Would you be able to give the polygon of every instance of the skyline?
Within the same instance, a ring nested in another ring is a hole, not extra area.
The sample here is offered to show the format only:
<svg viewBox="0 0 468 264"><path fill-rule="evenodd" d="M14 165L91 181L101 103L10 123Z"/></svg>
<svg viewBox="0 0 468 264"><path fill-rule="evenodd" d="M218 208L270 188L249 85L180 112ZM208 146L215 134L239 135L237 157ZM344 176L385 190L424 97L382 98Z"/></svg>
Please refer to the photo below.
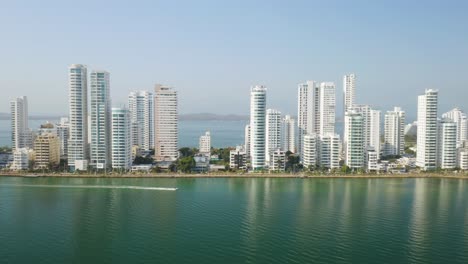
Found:
<svg viewBox="0 0 468 264"><path fill-rule="evenodd" d="M30 113L66 115L67 109L65 99L44 103L49 92L63 99L67 98L66 66L75 63L84 63L91 69L104 69L110 72L113 105L124 105L129 92L135 90L151 90L155 83L164 83L177 89L180 95L180 113L249 114L249 104L245 99L251 86L258 84L267 86L269 90L268 107L277 109L283 113L296 115L296 97L287 95L296 91L298 84L310 80L335 82L338 102L342 102L342 75L356 73L356 104L371 104L383 112L400 106L407 111L408 121L416 118L416 96L426 89L432 88L440 91L440 111L445 112L456 106L466 110L463 100L468 94L466 87L468 76L463 74L468 65L466 17L462 14L468 4L453 2L449 4L429 2L422 8L416 3L366 3L362 2L317 4L302 2L272 4L239 2L222 4L210 1L183 4L142 2L128 6L116 3L111 6L101 3L92 4L96 9L88 9L86 0L81 7L72 7L65 3L50 1L46 3L6 3L0 21L8 27L3 30L5 41L0 44L0 55L9 63L0 66L3 74L0 84L7 100L0 104L0 112L8 112L8 101L22 95L38 99L30 101ZM218 98L225 98L224 108L219 108L215 103ZM339 105L337 116L342 118L342 109ZM317 19L321 14L327 14L328 19ZM97 11L105 7L108 12ZM78 20L85 13L87 18Z"/></svg>

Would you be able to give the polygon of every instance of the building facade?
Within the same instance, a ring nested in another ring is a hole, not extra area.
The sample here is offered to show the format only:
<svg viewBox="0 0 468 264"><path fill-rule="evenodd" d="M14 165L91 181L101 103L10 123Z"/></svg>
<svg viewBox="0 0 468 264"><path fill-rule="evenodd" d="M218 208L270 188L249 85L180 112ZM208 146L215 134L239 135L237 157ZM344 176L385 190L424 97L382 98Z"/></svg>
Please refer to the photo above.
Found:
<svg viewBox="0 0 468 264"><path fill-rule="evenodd" d="M128 109L122 108L112 108L111 137L111 165L113 169L130 170L132 165L132 156L131 133L131 119L130 114Z"/></svg>
<svg viewBox="0 0 468 264"><path fill-rule="evenodd" d="M350 75L345 75L343 78L343 90L344 106L343 110L346 112L349 108L353 107L355 103L355 88L356 90L355 84L356 78L355 74L348 74Z"/></svg>
<svg viewBox="0 0 468 264"><path fill-rule="evenodd" d="M401 110L402 109L396 106L393 111L389 111L385 114L384 135L384 148L383 152L384 156L390 156L403 155L405 146L405 135L404 131L405 127L405 112Z"/></svg>
<svg viewBox="0 0 468 264"><path fill-rule="evenodd" d="M329 135L320 136L318 143L318 160L317 165L321 168L332 169L336 169L340 167L340 156L342 143L338 134L327 134Z"/></svg>
<svg viewBox="0 0 468 264"><path fill-rule="evenodd" d="M266 146L265 153L266 163L269 164L272 153L278 149L281 149L282 143L282 134L281 136L282 128L282 121L281 112L277 110L273 109L267 109L266 114L266 141L265 148Z"/></svg>
<svg viewBox="0 0 468 264"><path fill-rule="evenodd" d="M155 159L158 161L175 161L178 157L178 103L177 92L173 88L157 84L155 88L154 106L155 112L154 116L155 120L155 138L154 142L155 146Z"/></svg>
<svg viewBox="0 0 468 264"><path fill-rule="evenodd" d="M424 95L418 96L417 131L417 146L416 165L424 170L431 170L436 169L437 165L438 123L438 90L427 89Z"/></svg>
<svg viewBox="0 0 468 264"><path fill-rule="evenodd" d="M203 154L210 156L211 152L211 135L209 131L206 131L204 135L200 136L199 141L199 151L202 155Z"/></svg>
<svg viewBox="0 0 468 264"><path fill-rule="evenodd" d="M11 118L12 151L22 148L32 148L32 134L29 129L28 102L26 95L15 99L10 102Z"/></svg>
<svg viewBox="0 0 468 264"><path fill-rule="evenodd" d="M364 122L363 115L359 112L351 109L346 112L345 119L344 148L345 146L345 163L348 167L352 169L357 169L364 167L365 152L364 154Z"/></svg>
<svg viewBox="0 0 468 264"><path fill-rule="evenodd" d="M312 170L314 170L317 164L317 138L319 137L315 134L308 134L304 136L303 145L303 151L302 156L303 164L304 168Z"/></svg>
<svg viewBox="0 0 468 264"><path fill-rule="evenodd" d="M319 110L320 118L320 126L319 135L335 134L335 112L336 110L335 87L334 83L330 82L322 82L320 85L320 94L319 96L320 100L319 105L320 103L320 112Z"/></svg>
<svg viewBox="0 0 468 264"><path fill-rule="evenodd" d="M231 150L230 153L230 169L239 170L246 170L247 168L247 156L246 149L242 146L237 146L235 150Z"/></svg>
<svg viewBox="0 0 468 264"><path fill-rule="evenodd" d="M266 106L267 90L265 86L258 85L251 88L250 97L250 139L251 137L250 146L250 150L251 166L253 170L260 170L264 168L266 163L265 155L266 153Z"/></svg>
<svg viewBox="0 0 468 264"><path fill-rule="evenodd" d="M457 147L460 147L463 143L465 141L468 139L468 120L467 116L462 110L458 108L455 108L450 111L443 114L441 118L450 120L456 124L457 134Z"/></svg>
<svg viewBox="0 0 468 264"><path fill-rule="evenodd" d="M76 166L76 161L84 161L89 159L88 130L88 104L87 73L87 69L84 65L78 64L73 64L68 69L69 102L69 109L70 131L68 143L68 165L71 170L75 170Z"/></svg>
<svg viewBox="0 0 468 264"><path fill-rule="evenodd" d="M90 166L97 169L111 168L111 109L110 90L109 73L105 71L92 71L90 76L91 80L91 91L90 104L91 126Z"/></svg>
<svg viewBox="0 0 468 264"><path fill-rule="evenodd" d="M153 94L147 91L134 91L129 94L128 99L128 103L131 121L132 133L132 146L138 146L142 151L147 153L154 148L154 98Z"/></svg>
<svg viewBox="0 0 468 264"><path fill-rule="evenodd" d="M439 122L439 126L438 137L439 135L438 144L438 167L442 169L455 169L457 166L457 124L450 120L443 120Z"/></svg>
<svg viewBox="0 0 468 264"><path fill-rule="evenodd" d="M34 145L35 161L34 165L35 169L46 169L55 167L60 164L60 140L56 134L50 133L43 133L45 134L38 135L35 140Z"/></svg>
<svg viewBox="0 0 468 264"><path fill-rule="evenodd" d="M282 123L282 130L281 134L282 138L282 149L287 152L289 151L293 153L296 153L296 149L295 140L296 136L295 127L295 119L294 119L289 115L287 115L283 118Z"/></svg>
<svg viewBox="0 0 468 264"><path fill-rule="evenodd" d="M297 152L301 155L302 151L303 141L303 137L308 134L315 132L316 114L316 104L318 104L317 95L317 85L315 81L308 81L298 85L298 104L297 125L298 129L297 148Z"/></svg>

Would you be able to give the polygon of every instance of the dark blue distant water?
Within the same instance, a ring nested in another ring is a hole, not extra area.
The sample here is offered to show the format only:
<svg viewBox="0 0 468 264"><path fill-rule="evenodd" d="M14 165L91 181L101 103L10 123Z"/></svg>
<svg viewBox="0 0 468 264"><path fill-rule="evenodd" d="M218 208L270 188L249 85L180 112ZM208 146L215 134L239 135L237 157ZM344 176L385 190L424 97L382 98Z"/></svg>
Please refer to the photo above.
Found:
<svg viewBox="0 0 468 264"><path fill-rule="evenodd" d="M199 147L198 146L199 137L207 131L210 131L212 136L212 147L220 147L235 146L244 143L244 128L248 121L179 121L179 146ZM0 120L0 146L11 146L11 125L9 120ZM29 126L36 131L40 124L44 124L47 120L31 120ZM58 122L55 120L49 120L51 122Z"/></svg>

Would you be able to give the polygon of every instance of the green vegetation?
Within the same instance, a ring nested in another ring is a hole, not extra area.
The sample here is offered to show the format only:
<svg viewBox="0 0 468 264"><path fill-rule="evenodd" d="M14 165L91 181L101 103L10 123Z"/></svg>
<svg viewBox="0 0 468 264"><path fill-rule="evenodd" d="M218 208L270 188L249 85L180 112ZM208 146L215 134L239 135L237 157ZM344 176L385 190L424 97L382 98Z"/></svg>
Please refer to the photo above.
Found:
<svg viewBox="0 0 468 264"><path fill-rule="evenodd" d="M136 156L133 162L133 164L137 165L148 164L153 164L154 160L153 159L150 155L145 156L147 157L137 156Z"/></svg>
<svg viewBox="0 0 468 264"><path fill-rule="evenodd" d="M0 154L7 154L12 152L12 148L6 146L2 146L1 148L0 146Z"/></svg>
<svg viewBox="0 0 468 264"><path fill-rule="evenodd" d="M179 158L177 161L177 170L186 173L190 173L195 166L196 164L194 159L193 156L189 156L187 157Z"/></svg>

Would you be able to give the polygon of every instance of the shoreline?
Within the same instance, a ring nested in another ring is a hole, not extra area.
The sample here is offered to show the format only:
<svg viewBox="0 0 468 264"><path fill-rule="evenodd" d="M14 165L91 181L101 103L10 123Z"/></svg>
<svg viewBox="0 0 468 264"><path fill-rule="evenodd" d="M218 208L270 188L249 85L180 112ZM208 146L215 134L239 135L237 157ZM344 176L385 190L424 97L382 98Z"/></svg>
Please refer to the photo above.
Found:
<svg viewBox="0 0 468 264"><path fill-rule="evenodd" d="M426 174L422 173L392 174L351 174L347 175L337 174L330 175L324 174L312 175L314 174L308 174L266 173L250 173L236 174L232 173L204 174L174 174L168 173L146 174L125 174L117 175L113 174L109 175L95 174L80 174L62 173L58 174L48 173L25 173L21 174L13 173L4 173L0 172L0 177L13 177L36 178L42 177L47 178L159 178L163 179L172 178L233 178L245 179L254 178L278 178L323 179L333 179L338 178L347 179L381 179L404 178L422 178L459 179L468 180L468 173L430 173Z"/></svg>

